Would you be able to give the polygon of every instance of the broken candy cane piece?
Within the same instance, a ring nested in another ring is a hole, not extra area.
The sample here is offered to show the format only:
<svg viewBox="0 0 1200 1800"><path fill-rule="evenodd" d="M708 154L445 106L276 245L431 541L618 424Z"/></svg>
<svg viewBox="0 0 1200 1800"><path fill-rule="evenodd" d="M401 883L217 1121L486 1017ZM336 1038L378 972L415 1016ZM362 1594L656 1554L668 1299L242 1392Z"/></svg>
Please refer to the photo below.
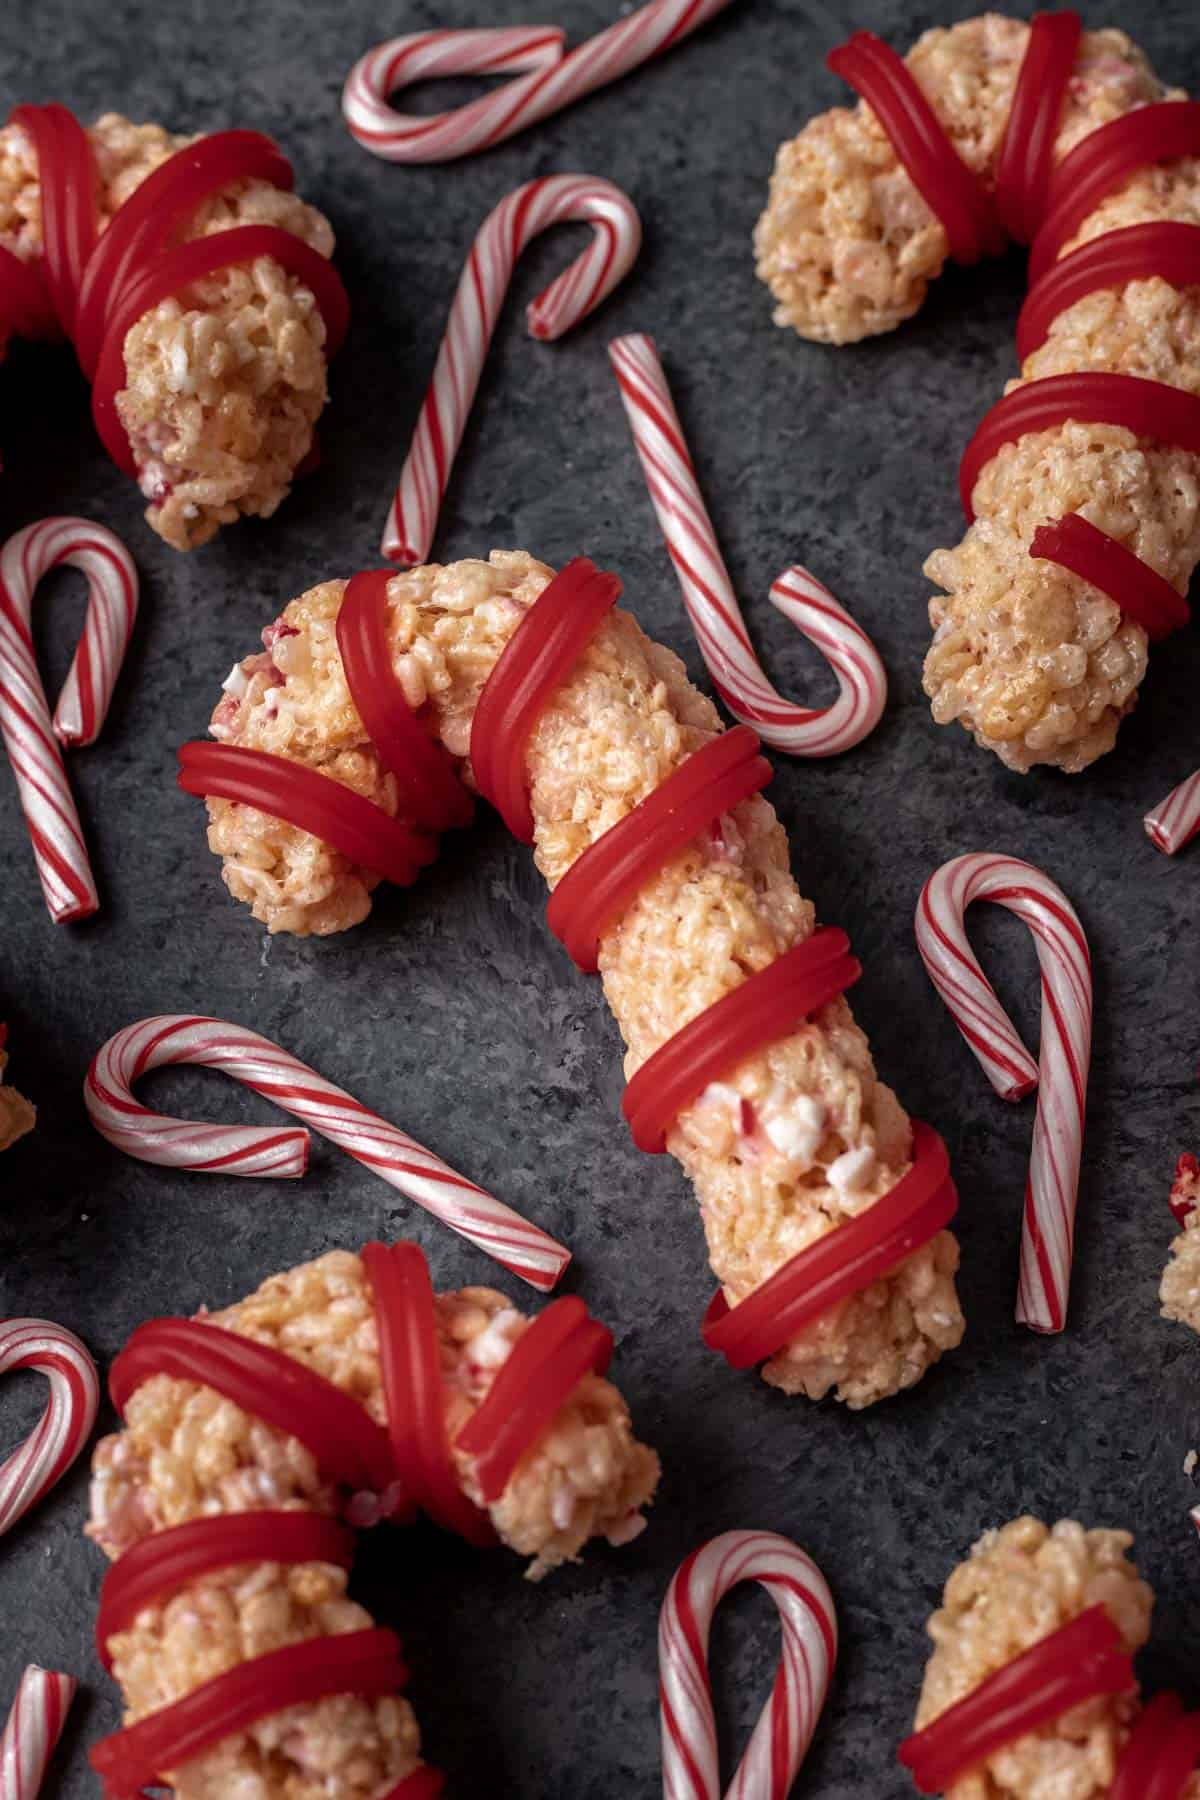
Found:
<svg viewBox="0 0 1200 1800"><path fill-rule="evenodd" d="M99 1403L99 1383L95 1364L85 1346L74 1334L49 1320L18 1318L0 1322L0 1375L19 1369L33 1369L46 1376L51 1390L48 1405L36 1429L0 1466L0 1536L7 1531L52 1489L76 1460L92 1431ZM8 1790L0 1782L0 1793L7 1799Z"/></svg>
<svg viewBox="0 0 1200 1800"><path fill-rule="evenodd" d="M31 1663L23 1673L0 1743L0 1793L4 1800L36 1800L60 1736L78 1684L72 1676L43 1669Z"/></svg>

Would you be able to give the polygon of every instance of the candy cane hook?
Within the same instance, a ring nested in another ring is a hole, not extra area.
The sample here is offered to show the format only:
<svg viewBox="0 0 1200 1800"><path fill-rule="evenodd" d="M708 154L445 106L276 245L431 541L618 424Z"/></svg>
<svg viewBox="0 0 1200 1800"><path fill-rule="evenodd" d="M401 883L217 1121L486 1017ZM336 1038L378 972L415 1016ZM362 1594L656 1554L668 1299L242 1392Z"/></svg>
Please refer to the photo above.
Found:
<svg viewBox="0 0 1200 1800"><path fill-rule="evenodd" d="M293 1178L305 1173L310 1135L303 1128L240 1127L176 1119L151 1111L136 1100L131 1086L143 1074L159 1066L183 1064L218 1068L307 1124L513 1272L543 1292L553 1288L571 1257L564 1247L404 1133L260 1034L203 1015L160 1015L138 1021L112 1036L95 1055L84 1082L84 1101L93 1124L105 1139L134 1158L162 1166L242 1176Z"/></svg>
<svg viewBox="0 0 1200 1800"><path fill-rule="evenodd" d="M354 64L341 96L343 115L353 136L369 153L388 161L411 164L447 161L470 155L504 141L673 47L730 4L730 0L654 0L568 53L563 31L546 26L432 31L399 36L375 47ZM473 102L432 116L406 115L389 104L389 97L416 82L442 75L519 75Z"/></svg>
<svg viewBox="0 0 1200 1800"><path fill-rule="evenodd" d="M726 1594L741 1582L753 1580L765 1587L779 1611L782 1634L781 1658L772 1690L724 1800L785 1800L806 1754L822 1710L837 1654L838 1632L834 1602L819 1568L796 1544L774 1533L737 1530L717 1536L686 1559L672 1580L660 1614L659 1649L664 1800L721 1800L718 1747L708 1668L709 1634L715 1610Z"/></svg>
<svg viewBox="0 0 1200 1800"><path fill-rule="evenodd" d="M75 1678L30 1664L24 1671L0 1741L0 1800L36 1800L66 1721L66 1716L78 1686Z"/></svg>
<svg viewBox="0 0 1200 1800"><path fill-rule="evenodd" d="M47 1320L20 1318L0 1321L0 1375L19 1369L34 1369L47 1377L50 1393L47 1407L35 1431L0 1465L0 1535L7 1531L55 1486L80 1454L94 1426L99 1400L99 1384L95 1364L83 1343L71 1332ZM0 1796L8 1793L0 1786Z"/></svg>
<svg viewBox="0 0 1200 1800"><path fill-rule="evenodd" d="M1038 1086L1039 1093L1024 1211L1017 1319L1044 1333L1062 1331L1066 1321L1091 1043L1092 983L1089 947L1079 917L1061 890L1045 874L1021 860L988 853L973 853L948 861L925 883L916 911L916 937L927 971L988 1078L1001 1097L1015 1101ZM1023 920L1034 934L1041 975L1042 1001L1040 1059L1036 1065L981 969L966 936L964 914L974 900L995 901Z"/></svg>
<svg viewBox="0 0 1200 1800"><path fill-rule="evenodd" d="M458 286L435 367L385 529L382 547L385 558L410 566L423 562L429 554L443 497L478 386L495 326L518 258L534 236L556 224L575 221L592 225L592 244L527 308L528 329L534 338L549 342L565 334L597 307L628 273L638 254L642 235L639 217L630 199L610 182L582 175L560 175L533 180L509 194L486 219L472 246Z"/></svg>
<svg viewBox="0 0 1200 1800"><path fill-rule="evenodd" d="M821 651L838 681L839 698L827 709L807 709L784 699L768 681L752 645L698 483L690 453L653 339L639 333L613 341L609 353L649 491L700 649L715 684L733 714L779 751L811 758L836 755L862 742L877 725L888 695L885 669L870 639L831 592L802 566L791 566L771 586L770 601Z"/></svg>
<svg viewBox="0 0 1200 1800"><path fill-rule="evenodd" d="M0 553L0 728L15 777L48 910L57 924L93 915L100 902L60 746L91 745L101 730L136 617L138 578L128 551L111 532L82 518L53 517L24 528L8 540ZM52 720L34 654L31 632L32 599L40 582L52 568L66 564L77 568L87 577L88 595L84 628Z"/></svg>

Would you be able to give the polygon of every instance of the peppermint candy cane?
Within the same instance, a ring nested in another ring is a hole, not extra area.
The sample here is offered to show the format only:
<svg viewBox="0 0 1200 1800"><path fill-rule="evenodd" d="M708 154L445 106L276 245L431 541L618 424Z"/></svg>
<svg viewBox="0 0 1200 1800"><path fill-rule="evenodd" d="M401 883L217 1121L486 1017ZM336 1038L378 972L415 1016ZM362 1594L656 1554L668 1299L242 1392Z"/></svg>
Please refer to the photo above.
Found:
<svg viewBox="0 0 1200 1800"><path fill-rule="evenodd" d="M1077 914L1056 883L1022 860L979 852L948 861L925 883L916 912L916 940L928 973L993 1087L1006 1100L1017 1100L1037 1087L1039 1092L1024 1210L1017 1319L1037 1331L1059 1332L1066 1321L1091 1042L1092 980L1089 947ZM974 900L995 901L1023 920L1034 934L1041 975L1042 1009L1039 1063L1035 1064L978 963L965 933L964 914Z"/></svg>
<svg viewBox="0 0 1200 1800"><path fill-rule="evenodd" d="M671 1582L660 1616L659 1648L664 1800L720 1800L719 1755L708 1670L709 1634L715 1610L728 1591L745 1580L757 1581L768 1591L780 1614L782 1651L777 1678L724 1800L785 1800L806 1754L824 1704L837 1653L838 1631L834 1602L819 1568L797 1545L775 1533L734 1530L714 1538L687 1558Z"/></svg>
<svg viewBox="0 0 1200 1800"><path fill-rule="evenodd" d="M1144 819L1144 827L1153 844L1166 855L1173 855L1183 848L1200 829L1200 770L1172 790Z"/></svg>
<svg viewBox="0 0 1200 1800"><path fill-rule="evenodd" d="M74 1677L29 1665L23 1673L0 1743L0 1795L3 1800L34 1800L39 1793L78 1685Z"/></svg>
<svg viewBox="0 0 1200 1800"><path fill-rule="evenodd" d="M874 645L837 599L805 568L792 565L771 586L770 600L823 654L838 680L839 697L830 707L812 710L787 701L769 682L755 653L699 487L689 450L653 339L639 333L613 341L609 353L648 488L681 588L683 601L709 672L732 713L778 750L809 758L836 755L862 742L877 725L887 699L887 677Z"/></svg>
<svg viewBox="0 0 1200 1800"><path fill-rule="evenodd" d="M94 1426L99 1400L99 1383L95 1365L85 1346L73 1333L47 1320L20 1318L0 1322L0 1375L19 1369L32 1368L47 1376L51 1393L43 1417L33 1432L0 1466L0 1535L6 1532L56 1485L80 1454Z"/></svg>
<svg viewBox="0 0 1200 1800"><path fill-rule="evenodd" d="M411 164L447 161L470 155L504 141L676 45L730 4L730 0L654 0L567 54L562 30L544 27L428 31L396 37L373 48L355 64L344 86L341 109L352 135L369 153L388 161ZM428 117L402 113L390 106L389 97L407 85L437 77L474 74L522 76L463 106Z"/></svg>
<svg viewBox="0 0 1200 1800"><path fill-rule="evenodd" d="M640 218L628 197L610 182L582 175L558 175L531 181L509 194L488 216L476 237L460 279L433 374L387 522L382 547L384 557L409 566L424 562L431 548L440 507L478 385L497 320L518 258L535 236L554 225L570 221L588 222L593 228L592 244L527 308L527 326L533 338L549 342L565 334L597 307L628 273L638 254L642 236Z"/></svg>
<svg viewBox="0 0 1200 1800"><path fill-rule="evenodd" d="M46 904L55 923L79 920L97 911L99 900L83 834L59 746L91 745L102 727L136 615L138 576L127 550L111 532L82 518L54 517L33 524L11 537L0 552L0 725L31 839ZM78 568L88 580L86 623L52 719L36 664L30 628L33 594L46 573L62 563Z"/></svg>
<svg viewBox="0 0 1200 1800"><path fill-rule="evenodd" d="M309 1138L307 1129L231 1126L176 1119L147 1110L133 1097L132 1084L143 1074L159 1066L183 1064L219 1068L301 1120L535 1288L550 1291L571 1259L567 1249L400 1130L261 1035L207 1016L163 1015L143 1019L118 1032L97 1051L84 1082L84 1100L93 1125L111 1144L135 1158L161 1166L245 1176L292 1179L306 1172Z"/></svg>

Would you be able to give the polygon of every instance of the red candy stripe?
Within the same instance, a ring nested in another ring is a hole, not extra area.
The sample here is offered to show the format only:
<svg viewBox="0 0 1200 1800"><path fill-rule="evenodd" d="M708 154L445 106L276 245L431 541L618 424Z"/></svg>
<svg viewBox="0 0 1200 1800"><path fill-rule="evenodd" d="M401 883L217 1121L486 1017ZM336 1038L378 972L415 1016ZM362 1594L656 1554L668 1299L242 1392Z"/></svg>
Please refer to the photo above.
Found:
<svg viewBox="0 0 1200 1800"><path fill-rule="evenodd" d="M710 1084L766 1044L782 1038L860 979L861 965L849 952L849 939L841 929L824 928L752 976L697 1017L648 1058L627 1085L621 1105L638 1149L656 1154L664 1151L666 1134L678 1114Z"/></svg>
<svg viewBox="0 0 1200 1800"><path fill-rule="evenodd" d="M1004 230L986 190L960 157L910 70L896 52L872 33L859 31L827 57L828 68L849 84L874 111L904 167L947 233L951 257L967 265L1004 249Z"/></svg>
<svg viewBox="0 0 1200 1800"><path fill-rule="evenodd" d="M1137 555L1077 514L1071 514L1037 529L1030 545L1030 556L1059 564L1108 595L1120 608L1123 614L1143 629L1152 644L1160 641L1190 623L1190 608L1174 587Z"/></svg>
<svg viewBox="0 0 1200 1800"><path fill-rule="evenodd" d="M949 1224L958 1206L944 1142L927 1124L913 1120L913 1163L906 1176L862 1215L836 1228L786 1263L749 1296L730 1309L720 1289L711 1302L702 1327L703 1341L736 1368L748 1368L772 1355L809 1323L883 1276Z"/></svg>
<svg viewBox="0 0 1200 1800"><path fill-rule="evenodd" d="M739 726L712 739L577 859L554 890L547 912L549 926L584 972L596 972L600 937L630 903L647 881L709 824L770 782L771 765L758 754L759 738L749 727Z"/></svg>
<svg viewBox="0 0 1200 1800"><path fill-rule="evenodd" d="M545 589L526 614L493 669L481 693L472 724L471 763L479 791L497 808L512 834L526 844L533 842L533 820L526 791L525 756L529 735L551 694L565 680L621 591L619 578L597 570L590 559L579 557L567 564Z"/></svg>
<svg viewBox="0 0 1200 1800"><path fill-rule="evenodd" d="M1143 1710L1121 1756L1109 1800L1180 1800L1200 1755L1200 1713L1185 1714L1182 1702L1174 1693L1159 1694Z"/></svg>
<svg viewBox="0 0 1200 1800"><path fill-rule="evenodd" d="M1008 235L1021 243L1030 243L1044 214L1053 168L1053 151L1067 83L1073 70L1082 25L1078 14L1069 11L1034 15L998 160L995 190L996 209Z"/></svg>
<svg viewBox="0 0 1200 1800"><path fill-rule="evenodd" d="M455 1448L474 1459L476 1477L486 1500L491 1503L501 1496L523 1454L541 1435L570 1394L590 1370L602 1375L609 1366L614 1342L610 1330L589 1318L583 1302L573 1296L554 1300L521 1334L496 1376L486 1398L457 1436Z"/></svg>
<svg viewBox="0 0 1200 1800"><path fill-rule="evenodd" d="M41 202L42 266L46 287L57 323L65 336L73 336L80 285L97 237L94 164L87 133L67 108L55 103L44 106L23 105L14 109L10 121L25 131L33 143L37 159Z"/></svg>
<svg viewBox="0 0 1200 1800"><path fill-rule="evenodd" d="M1029 291L1017 321L1017 348L1022 363L1044 343L1056 318L1077 301L1094 292L1122 287L1129 282L1158 277L1177 287L1200 285L1200 226L1176 221L1162 221L1135 225L1112 231L1079 247L1053 265Z"/></svg>

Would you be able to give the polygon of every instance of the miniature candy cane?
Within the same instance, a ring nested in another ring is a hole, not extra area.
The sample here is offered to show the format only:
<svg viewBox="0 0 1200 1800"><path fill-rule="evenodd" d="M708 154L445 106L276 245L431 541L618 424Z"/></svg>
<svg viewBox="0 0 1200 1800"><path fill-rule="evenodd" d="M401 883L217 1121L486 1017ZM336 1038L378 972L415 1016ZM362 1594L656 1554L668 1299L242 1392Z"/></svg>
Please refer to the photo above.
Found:
<svg viewBox="0 0 1200 1800"><path fill-rule="evenodd" d="M549 342L565 334L597 307L628 273L638 254L642 235L640 219L629 197L608 181L581 175L558 175L531 181L509 194L488 216L476 237L461 276L433 374L387 522L381 550L388 559L411 566L425 561L432 545L439 509L477 389L495 325L518 258L534 236L554 225L570 221L588 222L593 228L592 244L527 308L527 326L533 338Z"/></svg>
<svg viewBox="0 0 1200 1800"><path fill-rule="evenodd" d="M1144 827L1153 844L1166 855L1175 855L1200 829L1200 770L1172 790L1144 819Z"/></svg>
<svg viewBox="0 0 1200 1800"><path fill-rule="evenodd" d="M770 601L822 652L838 680L839 697L830 707L813 710L786 701L767 680L754 650L696 478L695 470L653 339L639 334L615 340L608 348L642 468L698 643L714 682L733 714L778 750L804 757L833 756L862 742L878 724L887 696L886 674L874 645L836 598L806 569L792 565L771 586Z"/></svg>
<svg viewBox="0 0 1200 1800"><path fill-rule="evenodd" d="M707 1664L711 1621L719 1603L732 1588L748 1579L762 1584L777 1606L782 1629L782 1655L773 1688L724 1800L785 1800L806 1754L823 1707L837 1654L838 1628L833 1600L819 1568L796 1544L774 1533L737 1530L719 1535L688 1557L674 1576L661 1611L659 1633L660 1693L665 1800L721 1800L718 1748Z"/></svg>
<svg viewBox="0 0 1200 1800"><path fill-rule="evenodd" d="M342 112L353 137L370 153L388 161L413 164L454 160L493 146L557 112L679 43L727 6L731 0L654 0L568 53L563 31L545 27L429 31L397 37L372 48L352 69L343 89ZM437 76L523 74L492 92L448 112L427 116L400 113L387 102L400 88Z"/></svg>
<svg viewBox="0 0 1200 1800"><path fill-rule="evenodd" d="M78 1685L74 1677L29 1665L23 1673L0 1743L0 1797L4 1800L35 1800L44 1780Z"/></svg>
<svg viewBox="0 0 1200 1800"><path fill-rule="evenodd" d="M48 518L13 535L0 552L0 726L30 833L46 904L55 923L78 920L95 913L100 902L59 745L90 745L101 730L134 622L138 593L137 573L127 551L111 531L78 517ZM52 719L35 660L30 628L32 600L38 584L51 569L64 563L80 569L88 581L88 601L84 629Z"/></svg>
<svg viewBox="0 0 1200 1800"><path fill-rule="evenodd" d="M1038 1086L1039 1094L1025 1201L1017 1319L1037 1331L1061 1332L1066 1320L1091 1042L1092 980L1089 947L1077 913L1055 883L1028 863L1000 855L976 852L948 861L925 883L916 911L916 937L927 971L988 1078L1001 1097L1015 1101ZM1017 915L1034 933L1041 974L1042 1009L1039 1063L1035 1065L977 961L965 933L964 914L974 900L991 900Z"/></svg>
<svg viewBox="0 0 1200 1800"><path fill-rule="evenodd" d="M231 1126L176 1119L150 1111L135 1099L131 1085L145 1072L164 1065L188 1064L219 1068L300 1119L534 1287L546 1292L554 1287L571 1257L566 1249L499 1200L464 1177L409 1136L261 1035L208 1016L164 1015L139 1020L110 1038L95 1055L84 1082L84 1100L93 1125L110 1143L139 1160L170 1167L243 1176L291 1178L305 1173L310 1135L305 1129Z"/></svg>
<svg viewBox="0 0 1200 1800"><path fill-rule="evenodd" d="M0 1466L0 1536L8 1530L55 1486L80 1454L94 1426L99 1400L99 1384L95 1365L85 1346L73 1333L47 1320L20 1318L0 1322L0 1375L28 1367L47 1376L51 1393L43 1417L31 1435Z"/></svg>

